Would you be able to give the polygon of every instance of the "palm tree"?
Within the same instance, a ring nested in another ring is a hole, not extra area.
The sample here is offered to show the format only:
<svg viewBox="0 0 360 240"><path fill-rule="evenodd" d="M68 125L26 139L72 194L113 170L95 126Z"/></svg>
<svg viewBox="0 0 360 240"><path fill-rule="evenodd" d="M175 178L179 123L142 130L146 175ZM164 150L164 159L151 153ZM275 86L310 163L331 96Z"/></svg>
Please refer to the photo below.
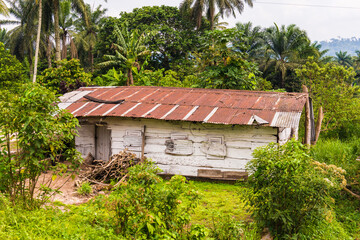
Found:
<svg viewBox="0 0 360 240"><path fill-rule="evenodd" d="M33 53L34 49L33 48L35 40L33 36L36 36L37 28L38 9L34 1L23 0L11 1L9 0L7 1L10 5L10 13L15 20L4 20L0 21L0 24L17 24L17 26L8 32L10 38L9 42L11 54L15 55L19 59L23 60L27 57L31 64L34 55Z"/></svg>
<svg viewBox="0 0 360 240"><path fill-rule="evenodd" d="M246 22L248 23L237 23L235 27L236 27L236 29L242 33L243 33L243 38L236 39L234 44L236 45L236 42L239 41L244 42L247 47L248 47L246 51L249 55L251 58L255 58L259 57L261 53L260 53L264 45L263 34L262 30L260 26L255 26L254 28L251 22Z"/></svg>
<svg viewBox="0 0 360 240"><path fill-rule="evenodd" d="M115 25L114 33L117 38L117 43L113 43L113 47L115 50L115 55L106 55L103 57L107 60L98 65L103 67L114 66L120 66L126 69L127 75L127 86L134 84L132 71L136 69L140 69L139 57L148 55L150 52L146 49L145 42L149 35L144 32L140 34L137 29L130 31L126 28L124 28L124 32L121 32L118 26Z"/></svg>
<svg viewBox="0 0 360 240"><path fill-rule="evenodd" d="M214 29L223 30L225 30L229 24L226 22L220 22L220 16L221 16L219 12L218 15L217 13L214 19Z"/></svg>
<svg viewBox="0 0 360 240"><path fill-rule="evenodd" d="M102 7L101 5L97 7L95 11L91 9L90 5L87 3L87 13L89 17L89 21L87 22L83 21L83 19L76 19L75 24L77 33L74 37L75 39L75 43L80 53L87 53L88 62L92 73L94 69L94 52L95 46L97 42L97 35L100 29L100 23L101 19L105 16L107 9L101 9Z"/></svg>
<svg viewBox="0 0 360 240"><path fill-rule="evenodd" d="M38 3L38 26L36 42L35 57L34 69L33 76L33 83L37 82L36 81L37 71L38 62L38 59L40 44L41 26L42 22L42 0L39 0Z"/></svg>
<svg viewBox="0 0 360 240"><path fill-rule="evenodd" d="M61 58L60 29L59 15L60 11L60 0L48 0L46 1L50 1L51 4L53 9L54 21L55 42L55 60L60 62ZM88 20L87 12L86 10L86 6L83 0L70 0L72 8L77 12L80 13L86 23Z"/></svg>
<svg viewBox="0 0 360 240"><path fill-rule="evenodd" d="M284 25L279 28L275 23L275 26L266 29L264 33L265 48L266 48L265 54L266 60L264 68L266 69L270 66L275 67L275 71L280 71L281 75L281 87L285 88L285 81L287 70L293 68L299 64L301 52L304 48L304 46L308 45L310 42L306 34L306 32L301 30L293 24L286 27Z"/></svg>
<svg viewBox="0 0 360 240"><path fill-rule="evenodd" d="M6 5L4 1L2 0L0 0L0 15L10 16L9 15L9 10Z"/></svg>
<svg viewBox="0 0 360 240"><path fill-rule="evenodd" d="M6 29L0 29L0 42L4 43L4 44L6 48L8 47L9 37L8 33Z"/></svg>
<svg viewBox="0 0 360 240"><path fill-rule="evenodd" d="M340 51L338 52L336 52L335 55L336 55L335 60L337 63L343 66L350 67L352 66L352 59L351 55L348 54L346 50L345 52Z"/></svg>
<svg viewBox="0 0 360 240"><path fill-rule="evenodd" d="M205 13L210 23L212 29L214 29L214 22L216 14L215 13L216 9L218 9L221 16L223 18L225 13L226 17L232 14L236 18L236 10L241 14L244 8L244 3L248 4L251 8L253 5L253 0L184 0L180 5L180 9L183 13L191 9L191 16L196 22L198 30L201 26L203 13Z"/></svg>
<svg viewBox="0 0 360 240"><path fill-rule="evenodd" d="M59 21L60 31L60 38L62 42L61 57L61 59L65 59L67 56L67 46L68 46L67 42L69 42L71 47L71 57L76 59L77 55L75 47L74 49L74 44L73 39L71 35L71 33L74 27L74 23L72 14L71 13L71 1L69 0L65 0L61 2L60 3Z"/></svg>

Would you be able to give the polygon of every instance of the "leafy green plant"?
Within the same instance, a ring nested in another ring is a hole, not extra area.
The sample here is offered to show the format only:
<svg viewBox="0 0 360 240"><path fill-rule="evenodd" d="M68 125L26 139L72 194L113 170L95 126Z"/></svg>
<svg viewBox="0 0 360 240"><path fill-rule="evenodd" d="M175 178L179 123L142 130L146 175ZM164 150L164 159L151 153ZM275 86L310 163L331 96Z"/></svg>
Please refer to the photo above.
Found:
<svg viewBox="0 0 360 240"><path fill-rule="evenodd" d="M57 62L58 67L50 68L44 70L38 77L38 82L42 85L49 89L58 93L63 94L81 87L87 86L91 81L91 73L85 73L83 68L82 68L79 59L74 59L68 60L64 59L64 60Z"/></svg>
<svg viewBox="0 0 360 240"><path fill-rule="evenodd" d="M184 227L190 222L190 215L197 203L198 194L192 187L190 183L186 183L185 177L179 176L172 177L170 181L166 182L158 175L159 169L153 163L148 162L135 166L129 169L129 176L128 183L120 186L115 193L117 196L114 204L119 231L124 237L140 239L177 239L186 234Z"/></svg>
<svg viewBox="0 0 360 240"><path fill-rule="evenodd" d="M297 76L302 79L304 84L308 87L310 96L314 103L314 107L315 113L322 105L324 113L324 118L322 126L322 131L327 131L332 130L346 126L351 126L351 123L360 121L360 100L357 96L360 92L360 87L352 84L355 79L356 73L352 68L348 68L331 63L322 66L315 62L313 58L309 58L309 60L306 64L296 71Z"/></svg>
<svg viewBox="0 0 360 240"><path fill-rule="evenodd" d="M209 237L219 240L241 239L243 235L244 231L243 228L243 224L238 220L229 215L216 215L218 216L213 216L213 224L211 228L210 227L210 232Z"/></svg>
<svg viewBox="0 0 360 240"><path fill-rule="evenodd" d="M248 165L249 170L252 174L249 179L249 183L255 193L250 197L250 204L254 207L253 212L253 216L260 227L267 227L276 238L283 239L297 238L306 239L311 239L314 235L324 238L321 234L325 227L330 227L332 220L336 218L332 208L335 200L330 195L347 185L344 177L345 171L335 166L317 162L312 160L308 153L308 150L300 143L294 140L291 140L284 145L272 144L266 147L256 149L253 154L254 158ZM329 224L322 224L325 220Z"/></svg>
<svg viewBox="0 0 360 240"><path fill-rule="evenodd" d="M122 86L126 85L126 77L121 70L117 71L114 67L113 69L110 69L106 74L99 76L98 77L94 79L94 83L99 86Z"/></svg>
<svg viewBox="0 0 360 240"><path fill-rule="evenodd" d="M92 187L89 182L85 182L83 183L78 187L77 192L81 195L88 195L92 193Z"/></svg>
<svg viewBox="0 0 360 240"><path fill-rule="evenodd" d="M60 100L56 98L54 93L43 87L34 84L24 85L19 94L11 94L7 92L0 93L0 123L2 136L0 134L0 192L3 192L14 203L19 201L31 208L38 202L36 190L36 185L42 172L46 170L53 170L55 174L65 174L69 168L73 169L77 167L80 161L79 154L71 145L74 139L79 121L66 111L60 110L56 103ZM16 136L16 152L11 152L11 142ZM59 162L60 158L69 162L69 166Z"/></svg>
<svg viewBox="0 0 360 240"><path fill-rule="evenodd" d="M21 86L21 84L25 83L27 79L26 78L24 68L22 64L17 60L15 56L12 56L9 52L5 47L4 43L0 42L0 89L5 90L5 89L10 90L14 90L19 87Z"/></svg>

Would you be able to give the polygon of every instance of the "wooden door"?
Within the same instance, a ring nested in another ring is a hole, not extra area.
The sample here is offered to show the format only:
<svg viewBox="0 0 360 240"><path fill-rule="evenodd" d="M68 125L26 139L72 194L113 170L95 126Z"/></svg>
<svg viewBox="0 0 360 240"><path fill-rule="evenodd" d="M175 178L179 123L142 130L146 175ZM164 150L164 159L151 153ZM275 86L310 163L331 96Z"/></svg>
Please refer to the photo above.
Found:
<svg viewBox="0 0 360 240"><path fill-rule="evenodd" d="M107 129L107 127L105 126L96 126L96 152L95 159L99 160L103 160L107 161L110 159L111 153L111 130Z"/></svg>

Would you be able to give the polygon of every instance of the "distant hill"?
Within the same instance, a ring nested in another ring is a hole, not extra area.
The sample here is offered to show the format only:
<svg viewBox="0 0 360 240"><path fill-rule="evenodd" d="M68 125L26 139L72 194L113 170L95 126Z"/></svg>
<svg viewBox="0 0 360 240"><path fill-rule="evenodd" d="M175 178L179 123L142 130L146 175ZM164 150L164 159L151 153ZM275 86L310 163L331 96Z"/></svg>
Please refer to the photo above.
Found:
<svg viewBox="0 0 360 240"><path fill-rule="evenodd" d="M360 38L353 37L351 38L336 38L338 39L333 38L328 41L324 41L318 42L321 44L322 48L321 47L322 50L329 49L329 50L326 55L333 56L335 56L335 53L340 51L345 52L345 50L348 54L352 55L356 55L355 51L360 49Z"/></svg>

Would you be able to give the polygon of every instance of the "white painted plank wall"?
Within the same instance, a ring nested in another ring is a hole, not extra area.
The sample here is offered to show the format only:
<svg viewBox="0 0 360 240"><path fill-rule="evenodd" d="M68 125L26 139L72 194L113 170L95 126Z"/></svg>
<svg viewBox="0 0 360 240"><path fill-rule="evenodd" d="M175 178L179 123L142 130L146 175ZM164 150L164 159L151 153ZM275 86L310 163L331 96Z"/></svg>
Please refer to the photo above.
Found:
<svg viewBox="0 0 360 240"><path fill-rule="evenodd" d="M272 142L277 142L277 129L270 127L240 126L229 126L209 124L204 125L184 122L167 122L159 120L144 119L138 120L121 119L111 118L113 119L105 119L112 133L112 152L116 153L124 149L124 138L126 131L133 130L141 130L143 125L146 125L146 136L145 154L147 157L152 158L165 173L170 174L181 174L191 176L197 176L197 169L208 168L216 170L241 171L245 171L245 166L252 157L251 154L256 147L262 146ZM190 156L176 156L165 153L165 141L170 139L171 133L183 133L188 135L188 139L193 141L194 150L194 154ZM200 149L207 140L209 136L223 136L227 149L227 156L222 160L212 160L206 158L206 153Z"/></svg>
<svg viewBox="0 0 360 240"><path fill-rule="evenodd" d="M80 125L82 126L77 128L78 132L78 136L75 137L75 144L76 148L81 154L83 158L87 156L89 152L90 153L94 156L95 156L95 125Z"/></svg>

